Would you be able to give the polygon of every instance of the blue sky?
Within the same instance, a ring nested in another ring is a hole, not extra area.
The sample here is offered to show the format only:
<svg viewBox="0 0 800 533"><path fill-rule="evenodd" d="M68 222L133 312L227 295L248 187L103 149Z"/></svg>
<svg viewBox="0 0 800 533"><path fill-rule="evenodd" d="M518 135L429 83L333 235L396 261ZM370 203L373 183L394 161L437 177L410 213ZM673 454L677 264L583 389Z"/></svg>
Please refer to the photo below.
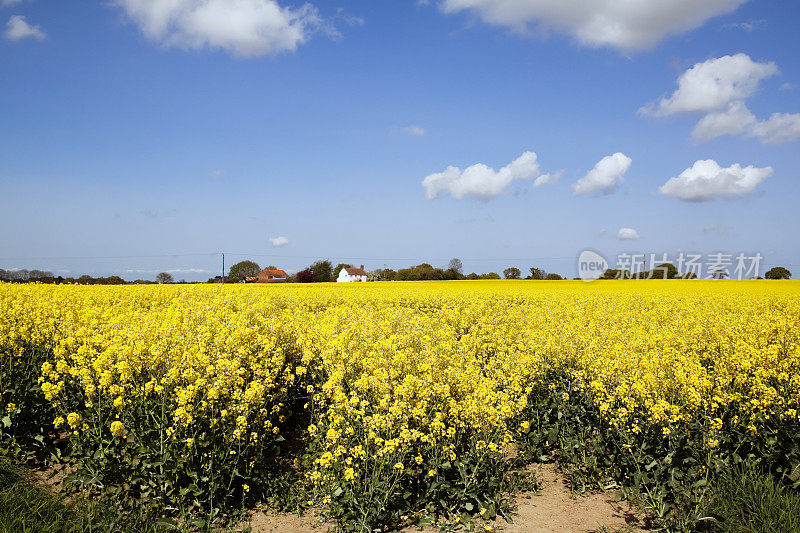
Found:
<svg viewBox="0 0 800 533"><path fill-rule="evenodd" d="M609 2L517 0L348 1L305 4L268 0L122 0L115 2L58 2L51 0L0 0L0 268L39 268L67 274L120 274L131 280L169 269L177 279L201 280L219 272L219 251L229 263L246 258L296 271L319 257L374 268L403 267L425 261L440 266L459 256L468 272L537 266L574 277L577 253L589 247L613 261L618 252L761 252L767 267L780 264L799 272L800 116L799 3L773 0L681 0L664 9L657 0L637 0L635 8L621 12Z"/></svg>

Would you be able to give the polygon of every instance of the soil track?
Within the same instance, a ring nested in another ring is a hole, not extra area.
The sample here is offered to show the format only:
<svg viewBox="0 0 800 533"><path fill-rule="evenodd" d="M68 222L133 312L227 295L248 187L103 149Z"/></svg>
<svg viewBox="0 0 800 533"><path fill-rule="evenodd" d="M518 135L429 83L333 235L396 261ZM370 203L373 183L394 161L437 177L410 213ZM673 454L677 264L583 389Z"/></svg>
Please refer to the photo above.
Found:
<svg viewBox="0 0 800 533"><path fill-rule="evenodd" d="M609 492L584 495L575 495L567 488L564 477L557 472L553 465L544 464L533 467L541 481L541 489L535 493L524 493L517 496L518 509L512 524L500 519L493 524L493 530L508 533L543 533L547 532L570 533L584 533L601 531L633 533L643 531L644 525L640 514L627 502L615 502L616 493ZM252 516L250 524L254 533L325 533L330 526L311 514L300 516L288 514L272 515L259 512ZM409 527L402 530L406 533L421 531L426 533L438 531L436 527Z"/></svg>

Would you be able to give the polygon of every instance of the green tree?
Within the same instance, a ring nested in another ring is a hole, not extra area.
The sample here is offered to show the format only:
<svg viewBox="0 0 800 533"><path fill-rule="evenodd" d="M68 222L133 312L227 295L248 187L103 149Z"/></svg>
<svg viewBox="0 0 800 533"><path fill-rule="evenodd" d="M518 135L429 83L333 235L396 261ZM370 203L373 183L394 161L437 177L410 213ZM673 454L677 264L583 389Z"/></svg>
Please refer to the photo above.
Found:
<svg viewBox="0 0 800 533"><path fill-rule="evenodd" d="M162 272L158 274L157 273L156 280L158 283L163 284L173 283L173 279L172 275L166 272Z"/></svg>
<svg viewBox="0 0 800 533"><path fill-rule="evenodd" d="M562 280L564 279L561 275L554 273L549 273L545 278L545 280Z"/></svg>
<svg viewBox="0 0 800 533"><path fill-rule="evenodd" d="M547 274L543 269L535 267L530 267L530 275L528 279L535 280L544 280Z"/></svg>
<svg viewBox="0 0 800 533"><path fill-rule="evenodd" d="M249 260L245 260L232 265L229 270L228 277L232 282L241 282L247 277L253 277L257 276L261 269L257 263Z"/></svg>
<svg viewBox="0 0 800 533"><path fill-rule="evenodd" d="M503 274L506 279L520 279L521 275L521 273L519 269L515 267L509 267L503 271Z"/></svg>
<svg viewBox="0 0 800 533"><path fill-rule="evenodd" d="M786 279L790 279L792 274L789 270L784 267L778 266L772 268L764 274L764 278L774 280Z"/></svg>
<svg viewBox="0 0 800 533"><path fill-rule="evenodd" d="M626 269L607 269L599 279L607 280L620 279L631 279L631 273Z"/></svg>
<svg viewBox="0 0 800 533"><path fill-rule="evenodd" d="M316 261L309 267L313 274L313 282L329 282L332 280L333 268L331 263L328 259Z"/></svg>
<svg viewBox="0 0 800 533"><path fill-rule="evenodd" d="M673 264L669 263L663 263L653 268L649 273L649 277L653 279L674 279L679 277L679 272L677 268Z"/></svg>

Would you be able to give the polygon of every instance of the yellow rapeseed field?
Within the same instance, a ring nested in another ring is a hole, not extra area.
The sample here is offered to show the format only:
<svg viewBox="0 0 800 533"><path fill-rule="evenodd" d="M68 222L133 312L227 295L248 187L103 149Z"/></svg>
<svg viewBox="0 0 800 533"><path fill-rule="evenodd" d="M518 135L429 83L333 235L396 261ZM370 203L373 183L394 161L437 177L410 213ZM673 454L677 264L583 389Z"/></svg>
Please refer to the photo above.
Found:
<svg viewBox="0 0 800 533"><path fill-rule="evenodd" d="M652 486L675 473L659 462L665 456L693 474L693 483L736 455L760 454L773 466L789 468L800 458L786 443L796 441L800 419L800 284L793 281L489 281L287 285L217 285L92 287L0 284L0 391L10 429L31 400L8 384L14 367L35 356L48 426L70 439L79 466L107 484L127 476L138 479L139 493L168 506L191 499L198 508L214 508L213 500L262 492L283 457L308 481L310 502L328 507L340 523L374 524L407 511L474 514L499 505L505 452L513 442L522 449L545 446L541 435L555 427L591 425L606 454L627 467L619 476ZM662 477L633 479L643 462ZM384 511L362 509L365 498L381 500ZM304 453L289 454L290 442L302 442ZM442 504L440 490L452 491L453 499Z"/></svg>

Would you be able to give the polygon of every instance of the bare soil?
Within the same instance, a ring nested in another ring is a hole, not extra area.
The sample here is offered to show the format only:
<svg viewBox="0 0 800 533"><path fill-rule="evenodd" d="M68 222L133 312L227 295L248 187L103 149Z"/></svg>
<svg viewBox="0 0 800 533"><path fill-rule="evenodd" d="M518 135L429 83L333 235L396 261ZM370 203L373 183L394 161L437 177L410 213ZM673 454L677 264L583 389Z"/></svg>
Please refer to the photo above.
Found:
<svg viewBox="0 0 800 533"><path fill-rule="evenodd" d="M615 502L616 493L610 492L581 495L575 495L568 489L565 478L551 464L541 464L533 467L541 481L541 489L535 493L523 493L516 497L518 508L511 524L500 518L492 524L493 530L508 533L541 533L550 532L565 533L614 532L637 533L645 530L644 519L628 501ZM301 516L290 514L272 514L258 511L251 516L250 525L254 533L325 533L331 526L312 513ZM438 531L439 528L410 526L402 531L409 533L419 531L427 533Z"/></svg>

